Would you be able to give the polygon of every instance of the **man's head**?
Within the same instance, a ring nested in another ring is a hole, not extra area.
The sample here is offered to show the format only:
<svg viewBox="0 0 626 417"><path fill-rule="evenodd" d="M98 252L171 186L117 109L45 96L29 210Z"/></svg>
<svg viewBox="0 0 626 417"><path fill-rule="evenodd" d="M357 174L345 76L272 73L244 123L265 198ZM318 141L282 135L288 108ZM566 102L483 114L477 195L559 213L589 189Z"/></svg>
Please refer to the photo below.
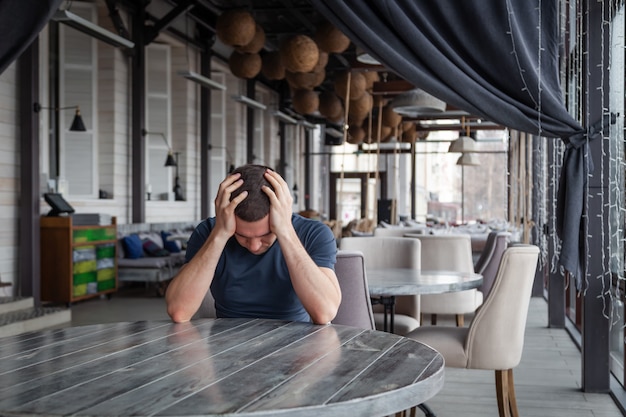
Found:
<svg viewBox="0 0 626 417"><path fill-rule="evenodd" d="M231 174L240 173L243 184L231 194L231 200L244 191L248 191L248 195L235 209L235 215L242 220L249 222L254 222L263 218L269 214L270 206L270 202L268 196L262 191L261 187L265 185L273 189L273 188L265 178L264 174L269 168L265 166L249 164L235 169Z"/></svg>
<svg viewBox="0 0 626 417"><path fill-rule="evenodd" d="M247 197L235 207L236 225L235 237L238 243L254 254L259 255L265 252L272 246L277 237L271 232L269 222L270 202L268 196L260 189L264 185L274 189L265 178L263 174L267 171L268 167L257 165L244 165L234 170L233 173L240 173L243 184L231 194L231 200L244 191L248 192Z"/></svg>

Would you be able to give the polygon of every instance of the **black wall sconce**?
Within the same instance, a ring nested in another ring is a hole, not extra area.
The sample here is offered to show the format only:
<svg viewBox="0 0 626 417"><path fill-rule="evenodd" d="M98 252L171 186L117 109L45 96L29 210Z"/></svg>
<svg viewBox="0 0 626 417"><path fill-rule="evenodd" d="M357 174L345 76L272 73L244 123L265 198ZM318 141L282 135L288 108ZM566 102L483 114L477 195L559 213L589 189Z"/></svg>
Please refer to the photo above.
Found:
<svg viewBox="0 0 626 417"><path fill-rule="evenodd" d="M43 107L38 103L34 103L33 107L34 113L39 113L43 109L48 109L56 111L71 109L75 109L75 115L71 125L68 131L79 132L83 132L87 130L84 124L80 111L79 106L55 107Z"/></svg>
<svg viewBox="0 0 626 417"><path fill-rule="evenodd" d="M166 167L175 166L177 167L177 162L174 157L172 149L169 144L164 133L160 132L149 132L144 129L143 128L141 132L142 136L151 135L157 135L161 136L164 142L168 148L168 152L164 166Z"/></svg>

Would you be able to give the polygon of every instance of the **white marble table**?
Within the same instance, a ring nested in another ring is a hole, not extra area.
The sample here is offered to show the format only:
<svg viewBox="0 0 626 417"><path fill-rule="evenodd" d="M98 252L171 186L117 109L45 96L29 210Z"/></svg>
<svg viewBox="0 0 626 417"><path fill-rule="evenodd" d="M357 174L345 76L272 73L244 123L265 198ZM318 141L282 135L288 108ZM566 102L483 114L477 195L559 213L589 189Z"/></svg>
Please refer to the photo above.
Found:
<svg viewBox="0 0 626 417"><path fill-rule="evenodd" d="M0 339L0 415L110 415L291 416L384 416L415 406L431 398L442 388L444 381L444 360L439 353L419 342L388 333L337 325L326 325L255 319L203 319L178 325L167 321L116 323L43 331Z"/></svg>
<svg viewBox="0 0 626 417"><path fill-rule="evenodd" d="M370 295L376 298L378 303L383 304L385 314L384 329L393 332L394 309L396 296L442 293L472 289L480 286L483 280L482 275L473 273L465 273L453 271L427 270L422 270L407 268L392 268L372 269L368 268L366 271ZM386 325L389 317L390 326Z"/></svg>

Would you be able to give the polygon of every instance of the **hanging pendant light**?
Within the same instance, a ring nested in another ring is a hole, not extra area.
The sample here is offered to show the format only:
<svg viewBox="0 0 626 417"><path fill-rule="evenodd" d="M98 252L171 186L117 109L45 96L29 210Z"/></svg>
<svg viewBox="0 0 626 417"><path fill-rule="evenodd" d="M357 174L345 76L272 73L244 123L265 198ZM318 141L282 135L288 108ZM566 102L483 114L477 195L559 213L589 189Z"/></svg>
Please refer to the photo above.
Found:
<svg viewBox="0 0 626 417"><path fill-rule="evenodd" d="M474 139L468 136L462 135L452 142L449 147L448 152L454 153L458 153L475 152L476 150L476 143Z"/></svg>
<svg viewBox="0 0 626 417"><path fill-rule="evenodd" d="M466 166L476 166L480 165L480 163L477 157L474 153L463 153L459 158L456 163L457 165Z"/></svg>
<svg viewBox="0 0 626 417"><path fill-rule="evenodd" d="M413 89L400 94L391 101L390 105L396 113L409 117L416 117L420 115L431 113L440 113L446 110L446 103L439 99L420 89Z"/></svg>

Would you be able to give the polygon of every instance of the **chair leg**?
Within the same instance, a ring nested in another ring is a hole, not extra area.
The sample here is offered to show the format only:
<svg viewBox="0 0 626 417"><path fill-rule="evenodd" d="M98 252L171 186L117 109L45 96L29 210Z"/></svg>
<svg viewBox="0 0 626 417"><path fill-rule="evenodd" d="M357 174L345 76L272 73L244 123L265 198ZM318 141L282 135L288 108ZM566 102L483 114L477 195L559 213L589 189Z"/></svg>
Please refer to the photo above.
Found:
<svg viewBox="0 0 626 417"><path fill-rule="evenodd" d="M512 417L512 411L514 416L518 416L517 412L517 408L514 396L514 387L512 386L513 382L512 378L509 381L509 375L512 377L512 370L496 370L495 373L496 394L498 406L499 417ZM513 392L513 405L510 401L510 393ZM513 412L513 407L515 408Z"/></svg>
<svg viewBox="0 0 626 417"><path fill-rule="evenodd" d="M513 368L506 371L508 375L508 396L510 409L512 417L519 417L519 414L516 399L513 374Z"/></svg>
<svg viewBox="0 0 626 417"><path fill-rule="evenodd" d="M433 326L437 324L437 315L435 314L431 314L431 325L433 325Z"/></svg>
<svg viewBox="0 0 626 417"><path fill-rule="evenodd" d="M462 314L457 314L456 317L456 323L457 327L464 327L464 315Z"/></svg>

